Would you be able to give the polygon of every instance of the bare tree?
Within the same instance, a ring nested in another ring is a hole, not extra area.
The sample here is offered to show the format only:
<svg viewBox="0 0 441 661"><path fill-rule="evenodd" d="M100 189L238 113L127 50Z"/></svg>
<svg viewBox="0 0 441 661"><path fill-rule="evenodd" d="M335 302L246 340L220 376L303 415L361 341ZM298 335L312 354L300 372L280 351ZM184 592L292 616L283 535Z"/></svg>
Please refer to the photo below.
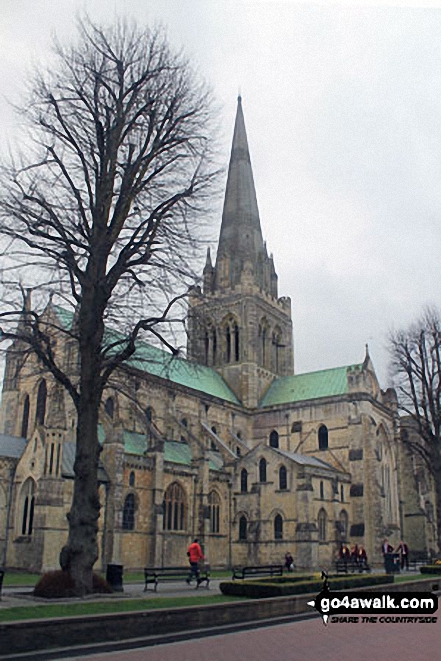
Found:
<svg viewBox="0 0 441 661"><path fill-rule="evenodd" d="M438 311L434 309L427 309L418 321L405 330L391 333L390 340L391 366L401 410L411 417L411 426L417 433L404 436L404 440L411 451L423 459L427 469L433 477L436 498L438 546L441 550L441 320Z"/></svg>
<svg viewBox="0 0 441 661"><path fill-rule="evenodd" d="M177 353L164 331L173 304L183 296L192 277L195 239L216 179L211 137L213 129L211 96L181 53L172 53L163 30L142 29L124 22L102 28L87 20L80 22L78 43L68 49L56 44L57 67L35 77L29 102L22 111L32 138L16 161L4 166L2 173L0 241L3 247L2 296L2 340L13 340L16 348L35 352L43 368L68 390L78 412L74 496L69 516L69 540L60 555L61 566L73 575L79 595L92 590L92 568L98 556L97 529L100 509L97 476L100 447L97 434L99 410L103 392L116 368L136 352L136 339L146 331ZM64 367L54 345L54 333L65 333L67 329L51 327L50 317L42 312L49 295L75 314L75 323L68 333L79 345L80 369L76 379ZM27 286L37 293L24 307L19 303ZM104 328L118 324L118 333L107 334Z"/></svg>

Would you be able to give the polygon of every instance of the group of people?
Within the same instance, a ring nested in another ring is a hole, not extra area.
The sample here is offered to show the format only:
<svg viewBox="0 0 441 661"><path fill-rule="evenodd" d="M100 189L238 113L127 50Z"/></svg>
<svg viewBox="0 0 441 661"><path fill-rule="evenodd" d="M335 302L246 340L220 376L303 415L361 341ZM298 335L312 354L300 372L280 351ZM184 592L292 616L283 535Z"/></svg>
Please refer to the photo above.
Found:
<svg viewBox="0 0 441 661"><path fill-rule="evenodd" d="M394 552L399 553L400 559L401 571L405 568L409 571L409 549L407 544L402 540L400 542L397 548L394 551L394 547L389 543L388 539L385 539L382 546L382 551L386 569L386 555Z"/></svg>
<svg viewBox="0 0 441 661"><path fill-rule="evenodd" d="M350 562L354 564L362 566L367 565L368 561L367 555L366 551L362 545L354 544L349 549L348 545L341 543L338 552L338 559L346 562Z"/></svg>
<svg viewBox="0 0 441 661"><path fill-rule="evenodd" d="M362 545L352 544L350 548L347 544L341 543L338 552L338 559L358 565L362 566L367 565L368 561L366 551ZM187 554L190 565L190 571L186 582L190 584L194 578L199 586L199 562L206 560L200 545L196 538L188 548ZM400 554L400 559L401 569L409 569L409 549L407 544L402 539L395 551ZM284 565L289 572L294 570L294 561L291 552L286 552ZM386 568L386 556L394 551L394 547L385 539L382 546L382 551L385 561Z"/></svg>

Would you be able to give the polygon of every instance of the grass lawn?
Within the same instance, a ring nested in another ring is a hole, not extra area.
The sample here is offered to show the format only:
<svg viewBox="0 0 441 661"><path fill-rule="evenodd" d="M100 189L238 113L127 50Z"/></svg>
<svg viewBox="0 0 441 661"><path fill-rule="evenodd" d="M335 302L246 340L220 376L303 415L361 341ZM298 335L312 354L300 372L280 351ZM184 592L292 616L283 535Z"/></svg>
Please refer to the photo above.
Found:
<svg viewBox="0 0 441 661"><path fill-rule="evenodd" d="M415 574L411 575L402 574L395 576L394 582L399 583L418 580L426 579L426 578L430 579L441 578L441 574Z"/></svg>
<svg viewBox="0 0 441 661"><path fill-rule="evenodd" d="M34 586L37 582L40 576L39 574L35 574L16 572L10 572L6 571L4 576L3 587L26 586Z"/></svg>
<svg viewBox="0 0 441 661"><path fill-rule="evenodd" d="M210 595L206 596L132 599L121 601L75 603L65 604L60 603L34 606L23 606L0 609L0 622L29 619L49 618L81 615L87 615L158 609L214 604L240 600L244 598L230 597L219 595Z"/></svg>
<svg viewBox="0 0 441 661"><path fill-rule="evenodd" d="M3 584L4 587L21 587L19 586L33 587L37 582L41 575L21 572L10 572L6 571ZM144 574L141 570L137 572L130 572L124 573L123 580L126 583L144 583ZM224 571L215 571L211 572L211 578L217 579L224 578L231 578L232 572L228 570Z"/></svg>

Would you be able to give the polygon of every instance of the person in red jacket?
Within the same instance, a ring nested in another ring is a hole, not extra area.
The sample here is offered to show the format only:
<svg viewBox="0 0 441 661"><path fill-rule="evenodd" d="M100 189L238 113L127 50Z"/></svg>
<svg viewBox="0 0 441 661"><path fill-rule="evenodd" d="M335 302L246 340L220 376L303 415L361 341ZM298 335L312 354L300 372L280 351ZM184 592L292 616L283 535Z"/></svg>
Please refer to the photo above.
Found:
<svg viewBox="0 0 441 661"><path fill-rule="evenodd" d="M186 580L187 584L191 583L192 578L196 579L199 585L199 572L198 565L199 561L204 560L205 558L200 545L197 538L193 543L188 546L187 555L189 559L190 567L190 572L188 577Z"/></svg>

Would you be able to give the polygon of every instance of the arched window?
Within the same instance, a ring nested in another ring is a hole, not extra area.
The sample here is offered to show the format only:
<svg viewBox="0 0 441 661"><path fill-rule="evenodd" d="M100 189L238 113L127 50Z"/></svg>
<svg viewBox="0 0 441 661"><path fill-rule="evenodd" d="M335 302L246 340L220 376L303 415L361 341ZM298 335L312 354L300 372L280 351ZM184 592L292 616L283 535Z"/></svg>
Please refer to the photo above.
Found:
<svg viewBox="0 0 441 661"><path fill-rule="evenodd" d="M27 438L29 419L29 414L30 404L29 395L27 394L26 393L25 398L23 404L23 411L22 418L21 435L23 438Z"/></svg>
<svg viewBox="0 0 441 661"><path fill-rule="evenodd" d="M281 466L279 470L279 489L282 490L286 490L287 488L287 471L285 467L286 466Z"/></svg>
<svg viewBox="0 0 441 661"><path fill-rule="evenodd" d="M165 530L185 530L186 526L186 511L187 513L186 499L184 491L180 485L176 483L172 483L167 489L164 496L164 504L163 511L164 513L163 526Z"/></svg>
<svg viewBox="0 0 441 661"><path fill-rule="evenodd" d="M273 430L270 434L269 440L270 442L270 446L274 448L279 448L279 435L277 431L275 430Z"/></svg>
<svg viewBox="0 0 441 661"><path fill-rule="evenodd" d="M209 331L205 330L204 336L204 340L205 360L205 364L209 366L209 350L210 342Z"/></svg>
<svg viewBox="0 0 441 661"><path fill-rule="evenodd" d="M266 459L262 458L259 463L259 481L262 482L266 482L267 480L267 464Z"/></svg>
<svg viewBox="0 0 441 661"><path fill-rule="evenodd" d="M237 457L240 457L241 455L241 449L238 445L236 448L236 453Z"/></svg>
<svg viewBox="0 0 441 661"><path fill-rule="evenodd" d="M36 413L36 420L37 424L42 425L44 424L46 410L47 394L47 387L45 379L42 379L39 385L37 394Z"/></svg>
<svg viewBox="0 0 441 661"><path fill-rule="evenodd" d="M134 487L135 485L135 472L133 471L131 471L129 477L129 485L130 487Z"/></svg>
<svg viewBox="0 0 441 661"><path fill-rule="evenodd" d="M323 481L320 481L320 499L323 500L324 498L324 485Z"/></svg>
<svg viewBox="0 0 441 661"><path fill-rule="evenodd" d="M342 485L340 485L340 493L341 501L344 502L344 486Z"/></svg>
<svg viewBox="0 0 441 661"><path fill-rule="evenodd" d="M188 422L186 418L185 417L181 419L181 425L187 428L188 426Z"/></svg>
<svg viewBox="0 0 441 661"><path fill-rule="evenodd" d="M225 330L226 340L226 354L225 358L227 363L231 362L231 334L229 325L227 325Z"/></svg>
<svg viewBox="0 0 441 661"><path fill-rule="evenodd" d="M281 515L277 514L274 520L274 538L277 540L282 540L283 538L283 520Z"/></svg>
<svg viewBox="0 0 441 661"><path fill-rule="evenodd" d="M281 342L281 333L280 329L276 328L272 335L272 370L277 373L279 370L280 364L282 343Z"/></svg>
<svg viewBox="0 0 441 661"><path fill-rule="evenodd" d="M328 430L326 426L325 425L321 425L318 431L318 438L319 448L320 450L324 450L328 448Z"/></svg>
<svg viewBox="0 0 441 661"><path fill-rule="evenodd" d="M219 533L220 527L220 504L221 502L220 497L216 491L211 491L208 497L209 510L210 518L210 533Z"/></svg>
<svg viewBox="0 0 441 661"><path fill-rule="evenodd" d="M241 516L239 520L239 541L246 541L247 539L247 520L245 516Z"/></svg>
<svg viewBox="0 0 441 661"><path fill-rule="evenodd" d="M240 489L242 493L244 493L248 491L248 473L246 469L242 469L241 474L241 478Z"/></svg>
<svg viewBox="0 0 441 661"><path fill-rule="evenodd" d="M217 335L216 330L214 327L212 330L212 364L214 365L216 364L217 356Z"/></svg>
<svg viewBox="0 0 441 661"><path fill-rule="evenodd" d="M268 358L267 345L268 330L267 329L267 323L264 318L259 326L260 352L260 361L263 368L267 367Z"/></svg>
<svg viewBox="0 0 441 661"><path fill-rule="evenodd" d="M327 517L325 510L321 509L319 512L318 517L318 539L321 543L322 542L326 541L326 537Z"/></svg>
<svg viewBox="0 0 441 661"><path fill-rule="evenodd" d="M347 511L343 510L340 512L339 519L339 529L342 541L347 539L348 529L348 516Z"/></svg>
<svg viewBox="0 0 441 661"><path fill-rule="evenodd" d="M153 410L151 406L148 406L145 410L145 416L147 423L149 423L153 422Z"/></svg>
<svg viewBox="0 0 441 661"><path fill-rule="evenodd" d="M36 489L34 480L28 478L23 485L20 496L21 512L21 535L31 535L33 531L34 510L35 504L35 495Z"/></svg>
<svg viewBox="0 0 441 661"><path fill-rule="evenodd" d="M113 419L114 415L114 407L115 409L114 401L113 397L108 397L105 402L104 409L108 416L112 419Z"/></svg>
<svg viewBox="0 0 441 661"><path fill-rule="evenodd" d="M131 493L126 496L124 503L123 512L122 526L123 530L134 530L135 524L135 497L133 493Z"/></svg>
<svg viewBox="0 0 441 661"><path fill-rule="evenodd" d="M234 358L236 362L238 362L240 358L239 339L239 328L237 324L235 323L233 327L234 341Z"/></svg>

